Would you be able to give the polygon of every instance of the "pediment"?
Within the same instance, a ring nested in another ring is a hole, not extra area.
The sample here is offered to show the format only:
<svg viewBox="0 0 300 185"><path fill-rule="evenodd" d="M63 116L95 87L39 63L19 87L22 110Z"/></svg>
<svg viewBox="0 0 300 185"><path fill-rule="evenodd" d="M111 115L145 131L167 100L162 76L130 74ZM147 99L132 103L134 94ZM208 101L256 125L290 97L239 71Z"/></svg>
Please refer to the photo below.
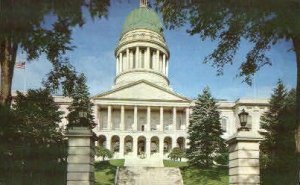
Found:
<svg viewBox="0 0 300 185"><path fill-rule="evenodd" d="M150 100L171 101L190 101L190 100L172 91L165 88L159 86L147 81L142 80L137 82L136 82L117 88L110 91L99 94L93 97L93 99L112 99L143 100Z"/></svg>

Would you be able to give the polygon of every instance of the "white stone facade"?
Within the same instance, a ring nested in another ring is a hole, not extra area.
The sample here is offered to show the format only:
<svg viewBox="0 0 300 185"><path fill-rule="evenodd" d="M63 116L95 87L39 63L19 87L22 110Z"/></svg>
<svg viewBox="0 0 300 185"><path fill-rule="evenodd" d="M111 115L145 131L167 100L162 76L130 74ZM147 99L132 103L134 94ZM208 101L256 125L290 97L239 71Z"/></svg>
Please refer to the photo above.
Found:
<svg viewBox="0 0 300 185"><path fill-rule="evenodd" d="M115 83L112 90L97 95L92 98L94 105L95 122L98 124L94 130L99 139L96 145L101 145L113 151L115 158L123 158L127 156L142 156L148 158L154 157L165 158L174 146L184 148L188 147L187 134L187 130L189 123L189 117L192 111L194 105L193 101L174 92L169 86L168 71L170 54L163 35L147 29L134 29L122 35L117 46L115 51L116 63L116 72ZM262 113L266 111L268 107L268 100L240 99L234 102L226 101L218 101L222 127L225 131L224 138L228 138L237 132L239 125L238 114L243 109L249 113L249 127L254 130L260 130L259 120ZM56 97L56 101L61 105L61 109L66 111L66 107L70 100L58 97ZM63 124L68 123L64 119Z"/></svg>

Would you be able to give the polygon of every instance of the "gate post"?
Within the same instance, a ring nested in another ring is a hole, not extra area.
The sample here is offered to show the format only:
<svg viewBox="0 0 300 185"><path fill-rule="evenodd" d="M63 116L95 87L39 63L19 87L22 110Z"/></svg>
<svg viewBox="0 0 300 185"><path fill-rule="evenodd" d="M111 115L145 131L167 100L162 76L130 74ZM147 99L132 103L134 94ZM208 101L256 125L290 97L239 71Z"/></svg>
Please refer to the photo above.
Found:
<svg viewBox="0 0 300 185"><path fill-rule="evenodd" d="M263 139L261 135L257 132L251 131L241 130L228 139L227 142L229 149L229 185L260 185L260 177L259 154L259 142Z"/></svg>
<svg viewBox="0 0 300 185"><path fill-rule="evenodd" d="M90 128L84 127L73 127L68 129L66 135L68 138L68 152L67 163L68 161L67 168L67 185L94 185L95 181L94 172L94 157L95 153L94 148L94 137L93 133Z"/></svg>

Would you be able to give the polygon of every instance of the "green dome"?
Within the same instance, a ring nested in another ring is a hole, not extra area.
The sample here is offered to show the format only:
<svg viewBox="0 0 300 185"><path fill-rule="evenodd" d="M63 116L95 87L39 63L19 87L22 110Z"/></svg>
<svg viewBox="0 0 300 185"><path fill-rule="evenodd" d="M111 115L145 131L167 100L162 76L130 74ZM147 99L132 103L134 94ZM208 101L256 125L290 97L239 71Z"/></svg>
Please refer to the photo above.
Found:
<svg viewBox="0 0 300 185"><path fill-rule="evenodd" d="M124 34L129 31L136 29L147 29L158 33L162 35L163 26L162 25L159 17L156 13L156 12L152 10L145 7L141 7L132 11L127 17L123 26L122 34Z"/></svg>

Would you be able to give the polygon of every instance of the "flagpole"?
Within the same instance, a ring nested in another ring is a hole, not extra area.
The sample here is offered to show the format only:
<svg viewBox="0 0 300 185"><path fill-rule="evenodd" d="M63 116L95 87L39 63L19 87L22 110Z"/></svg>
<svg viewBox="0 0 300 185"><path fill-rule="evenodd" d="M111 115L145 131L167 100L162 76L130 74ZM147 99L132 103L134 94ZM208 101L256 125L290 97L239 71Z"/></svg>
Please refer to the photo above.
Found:
<svg viewBox="0 0 300 185"><path fill-rule="evenodd" d="M27 89L26 82L27 84L26 78L27 74L26 76L26 65L24 68L24 85L23 89L24 87L23 91L25 95L26 91L26 87Z"/></svg>

